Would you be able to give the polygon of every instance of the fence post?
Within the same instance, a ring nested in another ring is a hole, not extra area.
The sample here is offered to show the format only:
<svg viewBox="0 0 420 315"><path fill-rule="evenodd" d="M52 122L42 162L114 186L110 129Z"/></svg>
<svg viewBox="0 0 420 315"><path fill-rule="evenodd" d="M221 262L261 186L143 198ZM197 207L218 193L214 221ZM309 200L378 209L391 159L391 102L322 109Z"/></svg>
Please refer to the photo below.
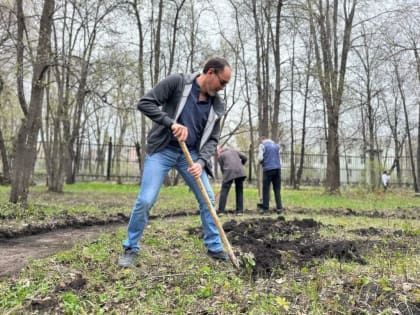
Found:
<svg viewBox="0 0 420 315"><path fill-rule="evenodd" d="M107 165L107 169L106 180L109 181L110 179L112 156L112 137L109 138L108 149L108 154Z"/></svg>

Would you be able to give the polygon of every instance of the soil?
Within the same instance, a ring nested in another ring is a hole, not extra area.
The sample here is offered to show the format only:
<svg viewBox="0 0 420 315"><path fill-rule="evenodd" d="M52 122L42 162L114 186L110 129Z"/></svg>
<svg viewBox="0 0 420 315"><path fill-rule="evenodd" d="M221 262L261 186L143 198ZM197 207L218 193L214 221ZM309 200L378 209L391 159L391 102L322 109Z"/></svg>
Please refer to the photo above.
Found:
<svg viewBox="0 0 420 315"><path fill-rule="evenodd" d="M329 257L335 258L346 261L354 261L362 264L366 263L359 250L359 244L353 241L334 241L322 240L318 233L321 224L311 219L286 221L280 215L277 219L269 218L265 218L248 222L242 222L238 224L234 221L226 223L224 227L229 239L232 239L232 246L240 246L242 253L251 253L255 258L256 263L253 271L254 275L260 277L271 277L272 273L277 269L287 269L287 265L292 263L301 267L307 266L313 263L316 258Z"/></svg>
<svg viewBox="0 0 420 315"><path fill-rule="evenodd" d="M275 272L287 269L290 264L301 267L308 267L316 263L317 258L336 258L341 261L354 262L361 264L366 264L363 254L376 242L338 240L325 240L317 233L322 225L312 219L294 220L286 221L282 215L276 218L262 217L240 222L233 220L224 223L223 228L233 248L241 249L234 254L240 258L242 263L246 265L250 258L256 262L251 271L254 278L271 278ZM373 231L356 230L354 234L365 234ZM190 234L200 233L200 228L189 230ZM376 236L381 233L377 231Z"/></svg>

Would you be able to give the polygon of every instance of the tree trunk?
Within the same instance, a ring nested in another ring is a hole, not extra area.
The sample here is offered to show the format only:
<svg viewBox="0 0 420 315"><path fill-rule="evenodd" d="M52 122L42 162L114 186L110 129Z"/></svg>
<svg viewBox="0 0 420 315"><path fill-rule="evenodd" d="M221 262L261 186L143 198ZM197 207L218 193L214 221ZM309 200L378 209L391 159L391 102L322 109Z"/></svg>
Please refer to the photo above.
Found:
<svg viewBox="0 0 420 315"><path fill-rule="evenodd" d="M178 30L178 25L180 13L184 4L186 0L182 0L180 4L178 5L174 0L176 7L176 11L172 29L172 36L171 43L169 60L169 64L167 73L168 75L172 73L172 70L174 62L175 51L177 39L176 38Z"/></svg>
<svg viewBox="0 0 420 315"><path fill-rule="evenodd" d="M417 131L417 155L416 159L417 167L417 179L420 180L420 101L418 101L418 121L417 126L418 124ZM417 193L419 189L419 183L417 183Z"/></svg>
<svg viewBox="0 0 420 315"><path fill-rule="evenodd" d="M340 171L339 148L338 121L339 117L338 112L330 110L328 112L328 124L327 147L327 168L326 189L328 193L334 194L338 192L340 185Z"/></svg>
<svg viewBox="0 0 420 315"><path fill-rule="evenodd" d="M47 86L46 91L46 99L47 103L46 110L46 139L43 132L41 132L42 143L44 148L47 176L47 182L48 190L52 192L63 192L64 180L64 156L63 143L61 140L61 135L60 120L56 118L52 120L52 134L49 138L50 131L49 133L50 114L52 110L50 104L49 89ZM62 111L62 106L58 105L57 108L57 115L55 116L61 117ZM48 84L51 82L48 78Z"/></svg>
<svg viewBox="0 0 420 315"><path fill-rule="evenodd" d="M66 182L68 184L74 184L76 180L76 176L80 162L80 147L81 143L80 134L82 122L82 115L84 103L86 92L87 80L89 68L90 57L92 49L92 46L90 46L85 60L81 60L82 64L81 77L80 75L79 84L76 95L76 105L75 114L72 118L73 120L72 127L73 125L71 134L67 136L65 134L65 139L68 139L67 143L67 147L68 153L67 153ZM92 43L95 41L93 38Z"/></svg>
<svg viewBox="0 0 420 315"><path fill-rule="evenodd" d="M0 184L9 184L10 182L10 171L9 164L7 156L7 152L3 136L1 129L0 130L0 151L2 162L3 171L3 175L4 176L0 177Z"/></svg>
<svg viewBox="0 0 420 315"><path fill-rule="evenodd" d="M420 180L420 101L418 101L418 111L417 132L417 155L416 159L417 169L417 179ZM414 49L413 49L415 57L417 73L418 83L420 87L420 58L417 46L416 45L414 41Z"/></svg>
<svg viewBox="0 0 420 315"><path fill-rule="evenodd" d="M353 0L351 4L346 1L343 4L344 17L342 20L344 23L341 47L341 52L339 52L338 20L338 10L339 0L334 0L330 6L328 1L325 8L323 0L316 1L317 12L312 8L313 0L307 0L309 15L310 32L313 39L315 52L317 74L323 97L327 110L327 121L328 125L327 136L327 167L325 188L328 193L334 194L339 192L340 182L339 139L339 114L342 100L347 63L347 59L350 48L352 26L357 0ZM349 11L347 5L351 5Z"/></svg>
<svg viewBox="0 0 420 315"><path fill-rule="evenodd" d="M143 28L139 8L139 4L137 0L130 4L132 5L136 19L138 36L139 36L139 44L138 65L137 70L139 78L140 86L139 96L141 97L145 94L144 63L144 41ZM136 150L138 157L140 176L140 183L141 181L142 172L146 155L146 116L141 112L140 142L139 146L137 141L136 144Z"/></svg>
<svg viewBox="0 0 420 315"><path fill-rule="evenodd" d="M263 45L262 44L260 24L259 19L259 15L257 11L257 0L252 0L252 7L254 23L255 35L256 62L256 79L257 95L258 119L258 123L259 132L260 136L263 135L268 137L268 121L267 106L264 105L263 86L263 77L262 73L263 65L262 56L263 54L262 49Z"/></svg>
<svg viewBox="0 0 420 315"><path fill-rule="evenodd" d="M281 81L280 70L280 30L281 12L283 1L277 1L277 5L275 25L276 25L275 32L272 36L274 45L273 48L274 59L275 71L274 99L273 106L273 112L272 116L271 123L272 138L274 142L279 143L279 122L278 122L280 107L280 99L281 89L280 85ZM268 25L271 25L269 19L268 21Z"/></svg>
<svg viewBox="0 0 420 315"><path fill-rule="evenodd" d="M398 88L401 96L404 113L405 119L405 124L407 136L409 152L409 156L410 160L412 174L413 180L413 187L415 192L419 192L419 188L418 186L416 172L413 152L409 122L408 114L405 94L402 85L402 81L400 77L397 65L395 65L395 69L397 80Z"/></svg>
<svg viewBox="0 0 420 315"><path fill-rule="evenodd" d="M10 195L10 202L16 203L19 202L26 203L31 179L37 156L37 145L38 135L41 125L41 121L44 87L43 81L49 65L50 42L51 32L55 2L54 0L45 0L44 2L40 25L36 59L33 65L33 72L31 90L31 97L27 112L18 133L15 145L14 161L11 182L12 180L12 187ZM25 28L23 11L22 0L17 0L18 16L18 22L20 27ZM23 33L18 39L19 45L23 45ZM18 60L19 65L24 60ZM20 105L26 107L26 103ZM19 80L23 80L22 76Z"/></svg>
<svg viewBox="0 0 420 315"><path fill-rule="evenodd" d="M10 183L10 173L9 162L8 162L6 146L4 140L3 134L0 127L0 153L2 161L3 175L0 179L0 184L6 184ZM0 74L0 97L1 95L3 90L4 82L2 77Z"/></svg>
<svg viewBox="0 0 420 315"><path fill-rule="evenodd" d="M296 33L294 31L292 41L292 46L291 69L291 73L290 104L290 161L290 179L289 181L291 186L295 189L297 189L296 176L295 151L294 150L295 146L294 121L294 87L295 55L295 41Z"/></svg>
<svg viewBox="0 0 420 315"><path fill-rule="evenodd" d="M154 46L153 48L154 56L153 83L152 85L156 85L158 83L160 71L160 62L161 40L161 28L162 24L163 8L163 0L159 0L159 7L157 24L156 28Z"/></svg>
<svg viewBox="0 0 420 315"><path fill-rule="evenodd" d="M305 83L304 100L303 114L302 121L302 132L301 147L299 167L298 168L296 178L296 188L299 188L301 182L303 171L304 162L305 156L305 151L306 129L307 107L309 88L310 71L312 64L311 59L312 43L310 40L308 55L308 60Z"/></svg>

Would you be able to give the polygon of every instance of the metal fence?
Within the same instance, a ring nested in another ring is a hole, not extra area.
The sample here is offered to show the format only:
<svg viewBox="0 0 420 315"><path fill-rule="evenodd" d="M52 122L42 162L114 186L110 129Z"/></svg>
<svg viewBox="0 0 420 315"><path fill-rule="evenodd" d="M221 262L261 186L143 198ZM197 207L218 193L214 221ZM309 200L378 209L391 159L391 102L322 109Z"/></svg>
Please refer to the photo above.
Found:
<svg viewBox="0 0 420 315"><path fill-rule="evenodd" d="M76 181L88 181L117 180L123 182L139 182L141 176L141 172L135 145L115 145L111 141L105 145L85 144L81 146L79 170L77 170ZM345 156L340 156L340 177L342 185L351 184L363 184L368 182L369 171L369 167L366 160L361 155L347 155ZM301 185L309 185L318 186L323 184L326 174L327 158L327 154L305 154L303 171L301 181ZM412 185L411 165L408 157L400 157L401 175L401 183L406 186ZM40 147L34 174L37 181L42 181L46 176L46 166L44 153L40 145ZM291 160L291 156L289 152L282 152L282 180L286 185L289 181ZM378 176L377 181L379 182L382 171L390 168L394 160L394 156L389 156L378 159L375 166ZM248 183L256 183L257 175L250 167L247 167L248 177ZM257 160L257 153L243 152L251 159ZM300 156L296 153L294 157L296 170L300 162ZM220 180L221 176L220 171L216 170L216 181ZM395 183L396 179L392 173L391 182ZM212 165L217 165L217 161L215 157Z"/></svg>

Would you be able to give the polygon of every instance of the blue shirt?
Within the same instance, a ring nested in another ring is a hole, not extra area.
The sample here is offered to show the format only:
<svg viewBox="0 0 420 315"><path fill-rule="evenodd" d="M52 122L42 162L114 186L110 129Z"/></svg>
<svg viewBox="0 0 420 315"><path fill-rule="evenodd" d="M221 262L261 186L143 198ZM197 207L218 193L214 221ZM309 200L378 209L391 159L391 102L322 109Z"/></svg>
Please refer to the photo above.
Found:
<svg viewBox="0 0 420 315"><path fill-rule="evenodd" d="M177 121L178 123L183 125L187 127L188 131L188 136L186 141L186 145L190 148L197 149L199 145L201 137L207 122L209 113L211 108L211 97L207 95L207 99L204 101L199 100L200 91L200 87L196 81L194 80L191 91L188 97L184 107ZM171 145L177 144L178 142L176 138L172 136Z"/></svg>

